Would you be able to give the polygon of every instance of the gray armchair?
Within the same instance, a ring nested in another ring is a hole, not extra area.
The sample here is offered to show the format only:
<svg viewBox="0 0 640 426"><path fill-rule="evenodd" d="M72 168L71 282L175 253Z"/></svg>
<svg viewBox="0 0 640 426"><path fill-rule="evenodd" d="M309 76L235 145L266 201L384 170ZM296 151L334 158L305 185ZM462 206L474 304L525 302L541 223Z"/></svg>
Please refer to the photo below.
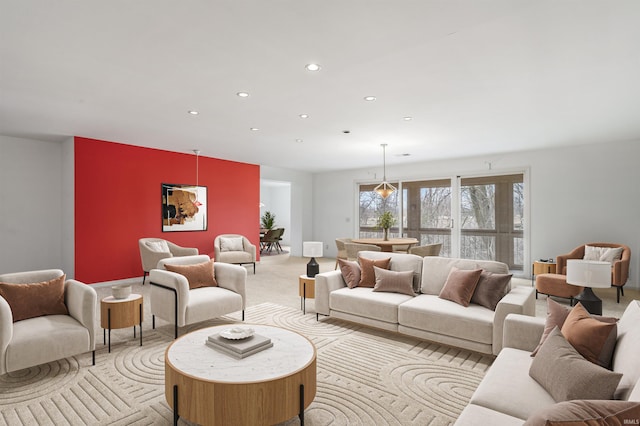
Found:
<svg viewBox="0 0 640 426"><path fill-rule="evenodd" d="M169 241L158 238L143 238L139 240L139 247L143 272L143 285L144 285L146 277L152 269L156 268L157 265L160 260L171 257L197 255L199 254L197 248L187 248L179 246ZM165 245L165 243L168 250L160 249L160 247Z"/></svg>
<svg viewBox="0 0 640 426"><path fill-rule="evenodd" d="M156 269L152 269L149 274L151 286L150 299L150 306L152 317L152 327L155 328L155 316L175 325L175 335L177 339L179 327L219 317L233 312L242 311L242 318L244 321L244 311L246 304L246 269L237 265L215 262L214 271L217 287L203 287L190 289L188 279L179 273L169 271L165 269L165 265L192 265L211 261L208 255L196 255L161 259Z"/></svg>
<svg viewBox="0 0 640 426"><path fill-rule="evenodd" d="M254 275L256 270L256 246L251 243L246 237L238 234L223 234L217 236L214 240L214 258L216 262L228 263L241 265L248 264L252 264Z"/></svg>
<svg viewBox="0 0 640 426"><path fill-rule="evenodd" d="M92 287L75 280L67 280L64 284L64 302L69 314L51 314L15 321L10 305L4 297L0 297L0 374L7 373L92 351L92 364L95 365L95 332L97 321L97 293ZM0 276L0 282L7 284L33 284L49 281L62 276L64 271L56 269L4 274Z"/></svg>

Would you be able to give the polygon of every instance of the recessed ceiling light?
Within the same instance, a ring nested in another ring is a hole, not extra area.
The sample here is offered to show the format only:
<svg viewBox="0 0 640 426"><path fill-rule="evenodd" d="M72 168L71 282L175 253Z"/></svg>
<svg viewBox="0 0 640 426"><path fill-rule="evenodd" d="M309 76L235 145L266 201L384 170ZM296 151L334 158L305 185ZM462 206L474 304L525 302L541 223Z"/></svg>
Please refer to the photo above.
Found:
<svg viewBox="0 0 640 426"><path fill-rule="evenodd" d="M376 99L376 97L374 96L368 96L364 97L364 100L367 101L375 101Z"/></svg>
<svg viewBox="0 0 640 426"><path fill-rule="evenodd" d="M309 71L319 71L321 68L322 67L318 64L312 63L308 64L304 67Z"/></svg>
<svg viewBox="0 0 640 426"><path fill-rule="evenodd" d="M304 119L309 118L309 115L307 114L300 114L299 117Z"/></svg>
<svg viewBox="0 0 640 426"><path fill-rule="evenodd" d="M249 93L245 92L237 92L237 96L244 98L245 98L249 97Z"/></svg>
<svg viewBox="0 0 640 426"><path fill-rule="evenodd" d="M300 143L304 142L303 141L303 139L295 139L295 142Z"/></svg>
<svg viewBox="0 0 640 426"><path fill-rule="evenodd" d="M259 128L253 127L251 127L250 130L253 131L259 131Z"/></svg>
<svg viewBox="0 0 640 426"><path fill-rule="evenodd" d="M407 121L411 121L413 118L414 117L406 116L402 118L404 119L402 120Z"/></svg>
<svg viewBox="0 0 640 426"><path fill-rule="evenodd" d="M197 115L200 113L197 111L193 110L189 110L188 113L192 115Z"/></svg>
<svg viewBox="0 0 640 426"><path fill-rule="evenodd" d="M343 130L342 132L345 134L350 134L350 130Z"/></svg>

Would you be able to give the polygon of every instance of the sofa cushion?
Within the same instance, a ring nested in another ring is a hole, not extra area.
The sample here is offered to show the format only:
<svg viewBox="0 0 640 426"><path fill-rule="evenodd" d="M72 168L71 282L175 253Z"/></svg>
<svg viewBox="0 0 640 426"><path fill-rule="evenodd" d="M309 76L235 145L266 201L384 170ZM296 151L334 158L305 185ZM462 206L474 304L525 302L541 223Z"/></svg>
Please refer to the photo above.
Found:
<svg viewBox="0 0 640 426"><path fill-rule="evenodd" d="M547 312L544 331L542 335L539 343L530 356L535 356L551 331L556 327L561 329L565 322L565 321L572 309L562 305L550 298L547 298ZM611 358L616 342L616 337L617 333L612 332L606 341L604 346L601 350L601 365L608 368L611 364ZM606 317L594 316L593 318L606 323L613 323L617 321L617 319L612 317Z"/></svg>
<svg viewBox="0 0 640 426"><path fill-rule="evenodd" d="M640 402L602 400L575 400L562 402L540 409L527 419L524 426L556 426L564 425L568 426L613 425L613 424L624 425L638 424L640 417Z"/></svg>
<svg viewBox="0 0 640 426"><path fill-rule="evenodd" d="M421 292L427 294L438 295L442 289L446 281L451 268L455 266L459 269L482 269L491 272L503 274L508 274L509 270L507 265L501 262L450 258L434 256L423 257L422 281ZM510 291L510 285L505 292Z"/></svg>
<svg viewBox="0 0 640 426"><path fill-rule="evenodd" d="M373 291L376 292L388 292L406 294L406 295L415 296L413 289L413 271L403 271L399 272L395 271L391 271L374 266L374 269L376 281Z"/></svg>
<svg viewBox="0 0 640 426"><path fill-rule="evenodd" d="M345 288L330 292L330 309L349 313L353 315L360 316L390 323L398 324L398 306L414 297L398 293L389 293L373 292L373 288L359 287L351 289Z"/></svg>
<svg viewBox="0 0 640 426"><path fill-rule="evenodd" d="M56 278L46 281L35 283L22 284L0 282L0 294L8 303L11 309L14 322L41 316L50 315L68 315L68 311L64 298L65 280L66 276L64 274Z"/></svg>
<svg viewBox="0 0 640 426"><path fill-rule="evenodd" d="M551 332L539 350L530 367L529 374L543 387L550 393L556 402L566 401L576 399L611 399L622 376L621 374L612 372L585 359L577 351L564 337L557 327Z"/></svg>
<svg viewBox="0 0 640 426"><path fill-rule="evenodd" d="M447 279L439 295L440 298L452 301L466 307L468 307L482 272L482 269L468 270L461 270L456 267L452 267L450 271Z"/></svg>
<svg viewBox="0 0 640 426"><path fill-rule="evenodd" d="M202 263L187 265L183 265L165 264L164 267L169 271L177 273L184 276L187 280L189 284L189 288L192 289L203 287L213 287L217 286L214 271L214 260L210 260L210 261Z"/></svg>
<svg viewBox="0 0 640 426"><path fill-rule="evenodd" d="M357 287L360 281L361 277L361 271L360 267L358 263L354 261L350 261L342 259L338 259L338 261L343 279L349 288Z"/></svg>
<svg viewBox="0 0 640 426"><path fill-rule="evenodd" d="M433 295L427 295L421 294L401 304L398 308L398 318L401 325L467 340L492 345L493 333L493 323L495 312L478 305L471 305L466 307Z"/></svg>
<svg viewBox="0 0 640 426"><path fill-rule="evenodd" d="M471 299L471 303L477 304L488 308L495 311L498 302L503 298L510 283L511 282L512 274L499 274L488 271L482 270L478 283Z"/></svg>
<svg viewBox="0 0 640 426"><path fill-rule="evenodd" d="M220 251L224 252L229 251L244 251L243 244L243 237L220 237Z"/></svg>
<svg viewBox="0 0 640 426"><path fill-rule="evenodd" d="M362 287L366 287L373 288L375 285L375 277L374 266L376 266L384 269L388 269L390 260L390 258L378 259L370 259L362 257L359 257L359 260L361 272L361 277L358 286Z"/></svg>
<svg viewBox="0 0 640 426"><path fill-rule="evenodd" d="M561 329L562 334L571 345L586 359L603 367L608 368L610 364L617 335L617 328L615 322L606 323L592 318L589 313L579 302L570 312ZM606 342L610 342L608 347Z"/></svg>
<svg viewBox="0 0 640 426"><path fill-rule="evenodd" d="M629 303L617 325L618 329L618 337L612 361L612 369L617 372L622 373L623 377L616 391L615 399L628 400L634 388L640 380L640 362L638 362L638 354L640 354L640 301L634 300ZM640 393L638 393L639 399L640 401Z"/></svg>
<svg viewBox="0 0 640 426"><path fill-rule="evenodd" d="M470 404L465 407L460 415L457 419L455 425L476 426L522 426L523 420L488 408L473 404Z"/></svg>
<svg viewBox="0 0 640 426"><path fill-rule="evenodd" d="M486 407L520 419L525 420L537 409L555 404L555 402L549 393L533 379L529 375L529 369L533 359L529 356L530 352L512 348L503 348L488 371L471 398L470 403Z"/></svg>

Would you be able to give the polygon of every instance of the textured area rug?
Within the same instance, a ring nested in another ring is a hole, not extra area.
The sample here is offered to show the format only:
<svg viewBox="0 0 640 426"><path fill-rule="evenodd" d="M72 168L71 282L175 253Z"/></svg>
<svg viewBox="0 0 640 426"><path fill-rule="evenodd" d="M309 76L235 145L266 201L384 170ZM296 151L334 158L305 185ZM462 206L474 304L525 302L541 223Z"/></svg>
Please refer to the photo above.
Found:
<svg viewBox="0 0 640 426"><path fill-rule="evenodd" d="M270 303L264 303L247 308L245 322L274 325L299 332L312 340L317 349L318 384L316 397L305 413L305 424L310 425L448 425L455 421L484 375L493 358L464 350L452 348L328 318L316 321L315 315L304 315L299 310ZM133 329L112 330L111 354L103 344L101 332L96 353L96 365L91 367L91 354L86 354L0 376L0 424L21 425L172 425L172 413L164 399L164 352L173 339L173 327L159 320L155 330L151 330L151 321L148 315L143 327L143 347L133 336ZM181 329L181 334L203 327L238 322L236 314ZM298 418L285 422L287 426L299 424ZM179 424L191 424L181 419Z"/></svg>

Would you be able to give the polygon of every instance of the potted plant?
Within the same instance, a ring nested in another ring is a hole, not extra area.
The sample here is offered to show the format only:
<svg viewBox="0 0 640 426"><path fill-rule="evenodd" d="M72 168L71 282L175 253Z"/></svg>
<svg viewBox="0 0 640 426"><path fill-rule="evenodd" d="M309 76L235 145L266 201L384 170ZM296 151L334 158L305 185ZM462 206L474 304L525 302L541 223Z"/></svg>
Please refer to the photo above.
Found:
<svg viewBox="0 0 640 426"><path fill-rule="evenodd" d="M387 241L388 239L388 233L389 229L395 224L395 218L391 212L387 211L382 214L382 215L378 217L377 226L383 229L384 233L384 240Z"/></svg>
<svg viewBox="0 0 640 426"><path fill-rule="evenodd" d="M275 215L270 212L271 211L266 211L262 217L261 218L261 225L263 229L270 230L274 228L275 224Z"/></svg>

